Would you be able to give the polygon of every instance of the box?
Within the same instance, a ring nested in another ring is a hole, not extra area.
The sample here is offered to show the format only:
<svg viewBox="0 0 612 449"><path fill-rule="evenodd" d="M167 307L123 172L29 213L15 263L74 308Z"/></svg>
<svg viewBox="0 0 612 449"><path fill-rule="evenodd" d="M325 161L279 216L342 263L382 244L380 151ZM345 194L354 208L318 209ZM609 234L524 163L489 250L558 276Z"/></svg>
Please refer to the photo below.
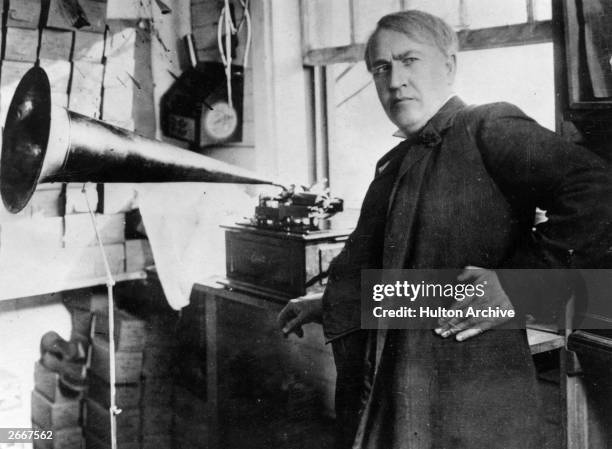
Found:
<svg viewBox="0 0 612 449"><path fill-rule="evenodd" d="M73 60L77 61L82 60L101 64L104 53L104 34L84 31L75 31L74 44Z"/></svg>
<svg viewBox="0 0 612 449"><path fill-rule="evenodd" d="M39 58L45 59L69 61L71 58L71 54L73 38L73 31L46 28L41 31L41 40L40 45Z"/></svg>
<svg viewBox="0 0 612 449"><path fill-rule="evenodd" d="M109 410L102 405L88 398L85 402L85 428L87 433L92 434L104 442L110 442L110 419ZM125 409L116 416L117 442L138 442L141 434L141 416L139 408Z"/></svg>
<svg viewBox="0 0 612 449"><path fill-rule="evenodd" d="M115 348L117 351L136 352L142 352L145 347L145 322L141 319L121 310L115 310L114 314ZM97 313L96 317L95 332L98 337L108 340L108 313Z"/></svg>
<svg viewBox="0 0 612 449"><path fill-rule="evenodd" d="M84 310L76 308L71 310L72 334L81 336L87 338L91 335L92 313L88 310Z"/></svg>
<svg viewBox="0 0 612 449"><path fill-rule="evenodd" d="M40 363L40 361L36 361L34 367L34 384L36 391L42 395L51 402L57 404L77 401L80 400L81 394L74 396L64 396L59 387L59 373L50 370Z"/></svg>
<svg viewBox="0 0 612 449"><path fill-rule="evenodd" d="M75 29L91 31L99 33L104 33L105 27L105 18L106 2L102 2L89 0L80 0L74 3L78 7L68 10L65 8L63 0L49 0L49 8L46 23L47 27L71 30Z"/></svg>
<svg viewBox="0 0 612 449"><path fill-rule="evenodd" d="M8 8L6 26L9 27L13 27L37 29L39 25L41 10L41 0L10 0Z"/></svg>
<svg viewBox="0 0 612 449"><path fill-rule="evenodd" d="M61 187L57 185L50 186L47 185L38 187L26 208L33 218L44 217L55 217L60 216L59 205L60 201L59 199ZM52 97L52 102L54 101Z"/></svg>
<svg viewBox="0 0 612 449"><path fill-rule="evenodd" d="M73 64L71 89L69 99L69 108L74 111L93 118L98 118L99 116L101 102L102 84L104 69L104 65L102 64L85 61L74 61Z"/></svg>
<svg viewBox="0 0 612 449"><path fill-rule="evenodd" d="M65 306L71 310L77 309L81 311L92 312L101 311L105 313L108 309L108 296L106 291L102 292L98 291L93 292L89 289L87 290L67 291L63 293L63 299Z"/></svg>
<svg viewBox="0 0 612 449"><path fill-rule="evenodd" d="M65 247L74 247L93 246L98 245L96 234L91 217L89 213L73 214L64 216L64 229L63 242ZM99 235L104 245L120 243L125 242L125 213L107 215L99 214L94 215Z"/></svg>
<svg viewBox="0 0 612 449"><path fill-rule="evenodd" d="M5 48L4 59L14 61L31 62L35 62L37 58L38 40L38 30L36 29L16 28L12 27L6 29L5 42Z"/></svg>
<svg viewBox="0 0 612 449"><path fill-rule="evenodd" d="M125 22L119 21L109 23L109 29L106 37L105 52L104 56L109 60L119 60L128 63L132 60L132 64L125 67L131 75L133 73L137 35L137 28L130 26L125 26Z"/></svg>
<svg viewBox="0 0 612 449"><path fill-rule="evenodd" d="M80 30L94 32L103 34L105 32L106 24L106 14L107 2L98 0L79 0L79 3L83 9L90 25L89 26L85 26Z"/></svg>
<svg viewBox="0 0 612 449"><path fill-rule="evenodd" d="M111 120L112 122L126 123L133 121L134 111L134 94L131 80L127 86L113 87L105 87L103 92L102 115L105 121Z"/></svg>
<svg viewBox="0 0 612 449"><path fill-rule="evenodd" d="M142 387L140 383L134 383L132 384L116 384L115 387L116 390L115 401L119 409L138 408L140 403ZM91 375L89 382L89 392L88 397L92 400L106 408L110 408L110 384L97 376Z"/></svg>
<svg viewBox="0 0 612 449"><path fill-rule="evenodd" d="M70 428L66 428L53 431L53 438L48 440L41 439L33 440L33 449L82 449L83 440L83 436L81 427L72 427ZM36 426L34 426L35 430Z"/></svg>
<svg viewBox="0 0 612 449"><path fill-rule="evenodd" d="M47 430L58 430L64 428L76 427L79 425L80 409L80 400L78 399L57 403L53 403L40 393L34 389L31 399L31 412L32 422L36 424L41 428Z"/></svg>
<svg viewBox="0 0 612 449"><path fill-rule="evenodd" d="M115 351L116 376L115 383L136 383L140 381L143 362L143 356L142 352L137 352ZM110 382L109 365L109 346L108 341L94 335L93 342L92 360L90 370L91 372L107 382Z"/></svg>
<svg viewBox="0 0 612 449"><path fill-rule="evenodd" d="M289 233L237 226L224 226L226 243L226 268L227 278L236 285L258 292L272 295L280 299L289 299L309 293L320 292L325 288L326 279L321 279L306 288L306 284L327 270L331 261L343 248L349 232L343 231L322 231L310 234Z"/></svg>

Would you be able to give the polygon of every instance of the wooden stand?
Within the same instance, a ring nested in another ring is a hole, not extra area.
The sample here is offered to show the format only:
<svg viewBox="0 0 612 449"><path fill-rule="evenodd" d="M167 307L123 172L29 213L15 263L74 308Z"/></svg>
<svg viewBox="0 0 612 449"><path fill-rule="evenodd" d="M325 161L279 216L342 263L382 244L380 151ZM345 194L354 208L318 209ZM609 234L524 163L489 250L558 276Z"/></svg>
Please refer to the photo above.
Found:
<svg viewBox="0 0 612 449"><path fill-rule="evenodd" d="M312 324L304 327L305 334L302 339L292 336L284 338L276 322L276 317L283 305L265 298L229 290L214 282L194 285L194 300L198 306L198 313L204 315L205 323L201 341L205 340L207 371L208 438L201 437L212 448L239 448L248 440L250 448L269 447L295 447L299 432L308 433L307 438L321 438L321 448L331 439L324 423L333 413L333 394L335 382L335 372L330 345L325 345L320 325Z"/></svg>

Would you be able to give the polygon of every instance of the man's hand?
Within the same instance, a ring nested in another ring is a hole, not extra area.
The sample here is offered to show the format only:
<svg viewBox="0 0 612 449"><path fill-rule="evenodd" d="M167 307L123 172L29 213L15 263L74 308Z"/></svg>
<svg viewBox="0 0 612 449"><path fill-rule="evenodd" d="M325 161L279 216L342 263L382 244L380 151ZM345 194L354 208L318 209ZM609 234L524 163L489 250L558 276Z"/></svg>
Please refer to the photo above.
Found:
<svg viewBox="0 0 612 449"><path fill-rule="evenodd" d="M277 322L285 337L294 332L299 338L303 337L303 332L302 325L312 322L321 322L322 316L322 293L315 293L296 298L290 300L277 316Z"/></svg>
<svg viewBox="0 0 612 449"><path fill-rule="evenodd" d="M474 295L467 297L462 301L457 301L448 310L464 310L463 318L442 318L438 320L439 327L433 331L445 338L456 334L456 341L463 341L510 320L515 315L502 317L498 317L464 316L470 306L475 312L485 310L490 307L496 310L509 311L514 311L514 308L508 297L502 288L497 275L494 271L468 265L457 278L459 282L469 282L475 285L483 285L484 295L480 296Z"/></svg>

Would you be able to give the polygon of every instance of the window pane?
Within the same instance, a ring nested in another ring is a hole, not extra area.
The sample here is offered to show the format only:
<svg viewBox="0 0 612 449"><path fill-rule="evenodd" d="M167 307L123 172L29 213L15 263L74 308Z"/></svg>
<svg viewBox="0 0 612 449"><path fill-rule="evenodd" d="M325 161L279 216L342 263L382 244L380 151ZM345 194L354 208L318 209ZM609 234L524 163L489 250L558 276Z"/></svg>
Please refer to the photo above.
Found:
<svg viewBox="0 0 612 449"><path fill-rule="evenodd" d="M552 19L552 4L551 0L534 0L534 14L535 20L539 21L550 20Z"/></svg>
<svg viewBox="0 0 612 449"><path fill-rule="evenodd" d="M465 0L467 9L466 25L471 29L491 27L519 23L523 23L527 21L527 15L526 0Z"/></svg>
<svg viewBox="0 0 612 449"><path fill-rule="evenodd" d="M346 208L359 208L369 184L373 177L375 164L378 159L401 140L392 136L396 129L387 118L378 101L377 93L363 62L354 66L349 72L345 72L347 64L336 64L332 67L336 76L345 73L335 86L333 102L336 106L333 132L334 138L329 156L330 185L332 194L344 198Z"/></svg>
<svg viewBox="0 0 612 449"><path fill-rule="evenodd" d="M427 12L435 15L443 19L453 26L453 27L460 28L461 26L459 18L459 0L438 0L434 1L428 0L406 0L406 9L415 9Z"/></svg>
<svg viewBox="0 0 612 449"><path fill-rule="evenodd" d="M534 45L462 52L458 56L458 70L456 84L456 91L467 103L478 104L497 101L508 101L518 106L542 125L554 131L555 126L553 55L552 43Z"/></svg>
<svg viewBox="0 0 612 449"><path fill-rule="evenodd" d="M303 20L307 20L308 25L307 36L309 40L308 45L311 49L348 45L351 43L350 34L350 17L349 0L304 0Z"/></svg>
<svg viewBox="0 0 612 449"><path fill-rule="evenodd" d="M378 20L385 14L400 10L400 5L399 0L379 0L375 1L369 0L352 0L355 10L355 40L359 43L364 43L374 29Z"/></svg>

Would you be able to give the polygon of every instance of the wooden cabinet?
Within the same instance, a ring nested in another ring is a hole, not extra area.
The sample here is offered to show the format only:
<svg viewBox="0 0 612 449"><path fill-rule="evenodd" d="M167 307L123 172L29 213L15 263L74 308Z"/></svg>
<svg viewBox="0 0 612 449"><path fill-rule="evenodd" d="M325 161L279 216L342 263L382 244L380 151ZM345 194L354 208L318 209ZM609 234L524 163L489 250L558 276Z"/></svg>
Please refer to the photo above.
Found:
<svg viewBox="0 0 612 449"><path fill-rule="evenodd" d="M207 385L206 398L209 410L209 448L243 448L247 440L249 448L331 447L331 429L330 418L333 413L333 394L335 382L335 371L330 346L324 344L321 326L313 324L304 327L305 335L301 339L294 336L285 339L277 327L276 316L284 304L273 300L228 290L214 285L195 285L194 294L198 312L205 317L205 346L207 366Z"/></svg>

